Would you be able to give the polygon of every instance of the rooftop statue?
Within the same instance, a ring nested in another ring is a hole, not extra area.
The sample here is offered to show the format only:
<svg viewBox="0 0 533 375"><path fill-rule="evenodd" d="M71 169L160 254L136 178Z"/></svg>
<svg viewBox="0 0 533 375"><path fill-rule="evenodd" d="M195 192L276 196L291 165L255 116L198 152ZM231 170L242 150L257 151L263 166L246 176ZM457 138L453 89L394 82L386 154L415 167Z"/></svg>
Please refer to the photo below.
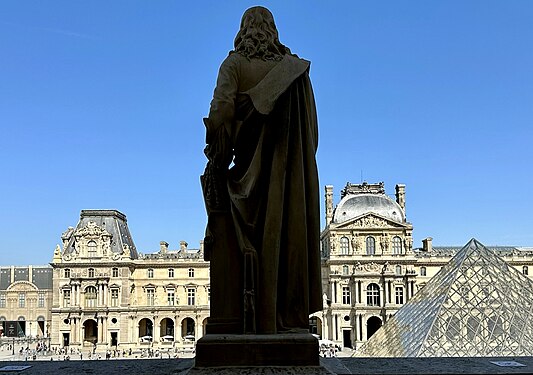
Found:
<svg viewBox="0 0 533 375"><path fill-rule="evenodd" d="M234 48L221 64L208 118L204 119L207 145L205 151L208 161L205 172L201 179L208 216L208 221L204 246L206 260L211 260L211 315L207 327L207 333L252 333L264 334L308 332L308 315L322 309L319 244L319 207L318 176L315 156L318 143L317 115L309 74L310 62L299 58L280 42L273 16L267 8L256 6L245 11L234 44Z"/></svg>

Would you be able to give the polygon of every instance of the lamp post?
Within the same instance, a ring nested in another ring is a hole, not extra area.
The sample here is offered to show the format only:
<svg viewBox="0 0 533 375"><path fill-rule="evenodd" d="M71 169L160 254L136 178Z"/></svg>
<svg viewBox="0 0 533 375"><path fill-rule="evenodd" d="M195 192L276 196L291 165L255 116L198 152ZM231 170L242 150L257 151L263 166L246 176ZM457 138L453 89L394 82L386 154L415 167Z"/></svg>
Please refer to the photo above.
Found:
<svg viewBox="0 0 533 375"><path fill-rule="evenodd" d="M15 354L15 338L13 337L12 352L13 357Z"/></svg>

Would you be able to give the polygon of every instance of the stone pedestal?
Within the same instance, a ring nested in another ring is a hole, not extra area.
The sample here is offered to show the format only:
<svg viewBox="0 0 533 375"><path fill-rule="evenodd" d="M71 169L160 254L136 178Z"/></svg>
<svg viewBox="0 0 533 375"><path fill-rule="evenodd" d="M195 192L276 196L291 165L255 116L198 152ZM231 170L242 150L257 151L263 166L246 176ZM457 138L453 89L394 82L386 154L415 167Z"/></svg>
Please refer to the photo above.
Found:
<svg viewBox="0 0 533 375"><path fill-rule="evenodd" d="M319 355L318 340L310 334L305 333L297 334L232 335L225 335L207 334L197 342L196 351L195 368L229 367L290 366L319 366Z"/></svg>

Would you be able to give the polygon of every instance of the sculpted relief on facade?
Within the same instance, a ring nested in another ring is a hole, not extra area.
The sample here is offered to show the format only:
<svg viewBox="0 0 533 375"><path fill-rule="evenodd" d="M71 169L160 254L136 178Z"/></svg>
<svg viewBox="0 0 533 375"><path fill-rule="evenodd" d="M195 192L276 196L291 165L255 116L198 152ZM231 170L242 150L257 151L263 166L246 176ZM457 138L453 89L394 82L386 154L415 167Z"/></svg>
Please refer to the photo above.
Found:
<svg viewBox="0 0 533 375"><path fill-rule="evenodd" d="M353 229L358 228L387 228L393 226L391 222L373 215L368 215L361 218L351 223L349 227Z"/></svg>

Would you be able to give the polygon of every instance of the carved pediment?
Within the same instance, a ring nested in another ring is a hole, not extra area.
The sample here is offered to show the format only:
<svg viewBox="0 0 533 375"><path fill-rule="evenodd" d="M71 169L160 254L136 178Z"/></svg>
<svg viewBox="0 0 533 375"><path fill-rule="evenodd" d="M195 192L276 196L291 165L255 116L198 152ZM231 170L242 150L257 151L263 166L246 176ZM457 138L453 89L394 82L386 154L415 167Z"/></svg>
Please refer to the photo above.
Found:
<svg viewBox="0 0 533 375"><path fill-rule="evenodd" d="M397 228L406 226L401 224L385 218L375 214L370 213L359 217L342 224L338 228L348 229L377 228Z"/></svg>
<svg viewBox="0 0 533 375"><path fill-rule="evenodd" d="M7 291L16 292L26 292L38 290L38 288L32 283L28 281L17 281L10 285L7 289Z"/></svg>

